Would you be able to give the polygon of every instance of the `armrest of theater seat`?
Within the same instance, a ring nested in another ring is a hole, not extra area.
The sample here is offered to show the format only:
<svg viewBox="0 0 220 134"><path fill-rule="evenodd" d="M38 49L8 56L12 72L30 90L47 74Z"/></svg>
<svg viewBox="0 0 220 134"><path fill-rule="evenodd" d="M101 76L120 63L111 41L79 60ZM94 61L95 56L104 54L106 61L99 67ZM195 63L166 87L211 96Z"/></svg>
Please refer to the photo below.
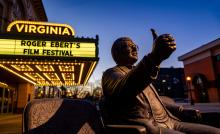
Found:
<svg viewBox="0 0 220 134"><path fill-rule="evenodd" d="M180 120L187 122L192 122L196 123L201 122L202 118L202 116L199 110L191 108L183 108L182 111L179 112L177 116Z"/></svg>
<svg viewBox="0 0 220 134"><path fill-rule="evenodd" d="M165 96L160 96L162 101L165 105L166 107L171 113L182 121L187 122L192 122L197 123L201 121L202 117L200 111L196 109L192 108L187 108L182 105L179 104L175 102L172 98Z"/></svg>
<svg viewBox="0 0 220 134"><path fill-rule="evenodd" d="M105 127L107 134L123 133L128 134L147 134L146 128L144 126L138 125L106 125Z"/></svg>

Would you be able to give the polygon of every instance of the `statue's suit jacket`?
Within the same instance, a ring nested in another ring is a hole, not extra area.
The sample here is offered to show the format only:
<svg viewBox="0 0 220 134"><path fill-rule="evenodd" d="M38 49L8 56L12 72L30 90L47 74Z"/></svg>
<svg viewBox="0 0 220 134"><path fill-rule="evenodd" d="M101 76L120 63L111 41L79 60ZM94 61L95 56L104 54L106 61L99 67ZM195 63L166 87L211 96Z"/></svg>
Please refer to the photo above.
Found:
<svg viewBox="0 0 220 134"><path fill-rule="evenodd" d="M154 65L152 60L150 56L148 55L141 60L137 66L133 67L126 66L122 66L118 65L105 71L102 78L102 86L104 94L104 98L103 103L102 110L104 114L103 116L106 123L120 123L122 124L130 122L143 124L143 122L147 122L151 120L155 122L156 124L165 125L164 127L171 128L174 123L171 123L179 120L169 112L164 105L161 100L154 87L151 83L152 81L157 75L159 68ZM169 121L166 119L169 118Z"/></svg>

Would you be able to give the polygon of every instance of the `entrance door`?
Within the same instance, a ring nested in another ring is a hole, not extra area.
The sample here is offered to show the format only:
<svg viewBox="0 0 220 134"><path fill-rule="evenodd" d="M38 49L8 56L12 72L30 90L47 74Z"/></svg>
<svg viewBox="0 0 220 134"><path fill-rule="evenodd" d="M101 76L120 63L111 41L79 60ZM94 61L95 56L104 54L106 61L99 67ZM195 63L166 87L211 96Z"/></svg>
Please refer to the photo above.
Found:
<svg viewBox="0 0 220 134"><path fill-rule="evenodd" d="M198 97L199 101L199 102L203 102L204 103L209 102L208 92L207 89L208 89L207 86L207 79L205 75L201 74L198 74L194 76L193 80L193 84L197 92Z"/></svg>
<svg viewBox="0 0 220 134"><path fill-rule="evenodd" d="M0 113L13 113L15 105L15 90L3 87L0 87Z"/></svg>

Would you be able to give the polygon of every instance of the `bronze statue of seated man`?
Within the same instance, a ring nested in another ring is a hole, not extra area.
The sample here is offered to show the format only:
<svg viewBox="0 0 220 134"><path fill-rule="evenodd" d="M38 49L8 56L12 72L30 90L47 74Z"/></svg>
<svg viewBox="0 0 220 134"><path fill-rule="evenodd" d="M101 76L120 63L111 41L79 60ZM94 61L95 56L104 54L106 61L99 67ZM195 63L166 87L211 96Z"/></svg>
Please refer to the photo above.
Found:
<svg viewBox="0 0 220 134"><path fill-rule="evenodd" d="M181 133L194 134L220 134L220 129L213 127L201 124L191 123L182 122L169 111L165 106L151 82L157 78L157 76L161 62L165 60L175 51L176 47L175 39L169 34L163 34L158 37L156 33L152 28L153 40L153 47L152 51L144 56L136 66L133 65L138 59L138 52L137 47L131 39L127 37L123 37L118 39L114 42L111 50L112 56L117 65L116 66L106 70L103 74L102 81L102 86L104 94L103 107L101 108L104 114L103 117L105 123L116 124L139 124L145 126L147 130L147 133L154 134L177 134ZM176 109L177 112L179 112L183 109L170 106L170 108ZM165 105L169 107L169 103Z"/></svg>

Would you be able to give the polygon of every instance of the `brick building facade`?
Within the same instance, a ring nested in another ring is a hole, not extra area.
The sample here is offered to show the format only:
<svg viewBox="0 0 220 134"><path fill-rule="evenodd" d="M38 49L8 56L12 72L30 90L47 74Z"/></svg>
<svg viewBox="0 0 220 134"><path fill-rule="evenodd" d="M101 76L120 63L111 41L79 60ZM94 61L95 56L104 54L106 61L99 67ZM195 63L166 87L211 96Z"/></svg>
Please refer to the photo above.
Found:
<svg viewBox="0 0 220 134"><path fill-rule="evenodd" d="M15 20L22 20L41 21L48 21L47 18L43 5L42 0L0 0L0 30L1 32L5 32L7 27L9 23Z"/></svg>
<svg viewBox="0 0 220 134"><path fill-rule="evenodd" d="M196 102L219 102L220 100L220 85L219 87L220 79L220 39L217 39L213 41L208 43L181 56L179 58L180 61L183 61L184 67L185 77L189 76L193 79L190 82L190 88L192 92L193 98Z"/></svg>

